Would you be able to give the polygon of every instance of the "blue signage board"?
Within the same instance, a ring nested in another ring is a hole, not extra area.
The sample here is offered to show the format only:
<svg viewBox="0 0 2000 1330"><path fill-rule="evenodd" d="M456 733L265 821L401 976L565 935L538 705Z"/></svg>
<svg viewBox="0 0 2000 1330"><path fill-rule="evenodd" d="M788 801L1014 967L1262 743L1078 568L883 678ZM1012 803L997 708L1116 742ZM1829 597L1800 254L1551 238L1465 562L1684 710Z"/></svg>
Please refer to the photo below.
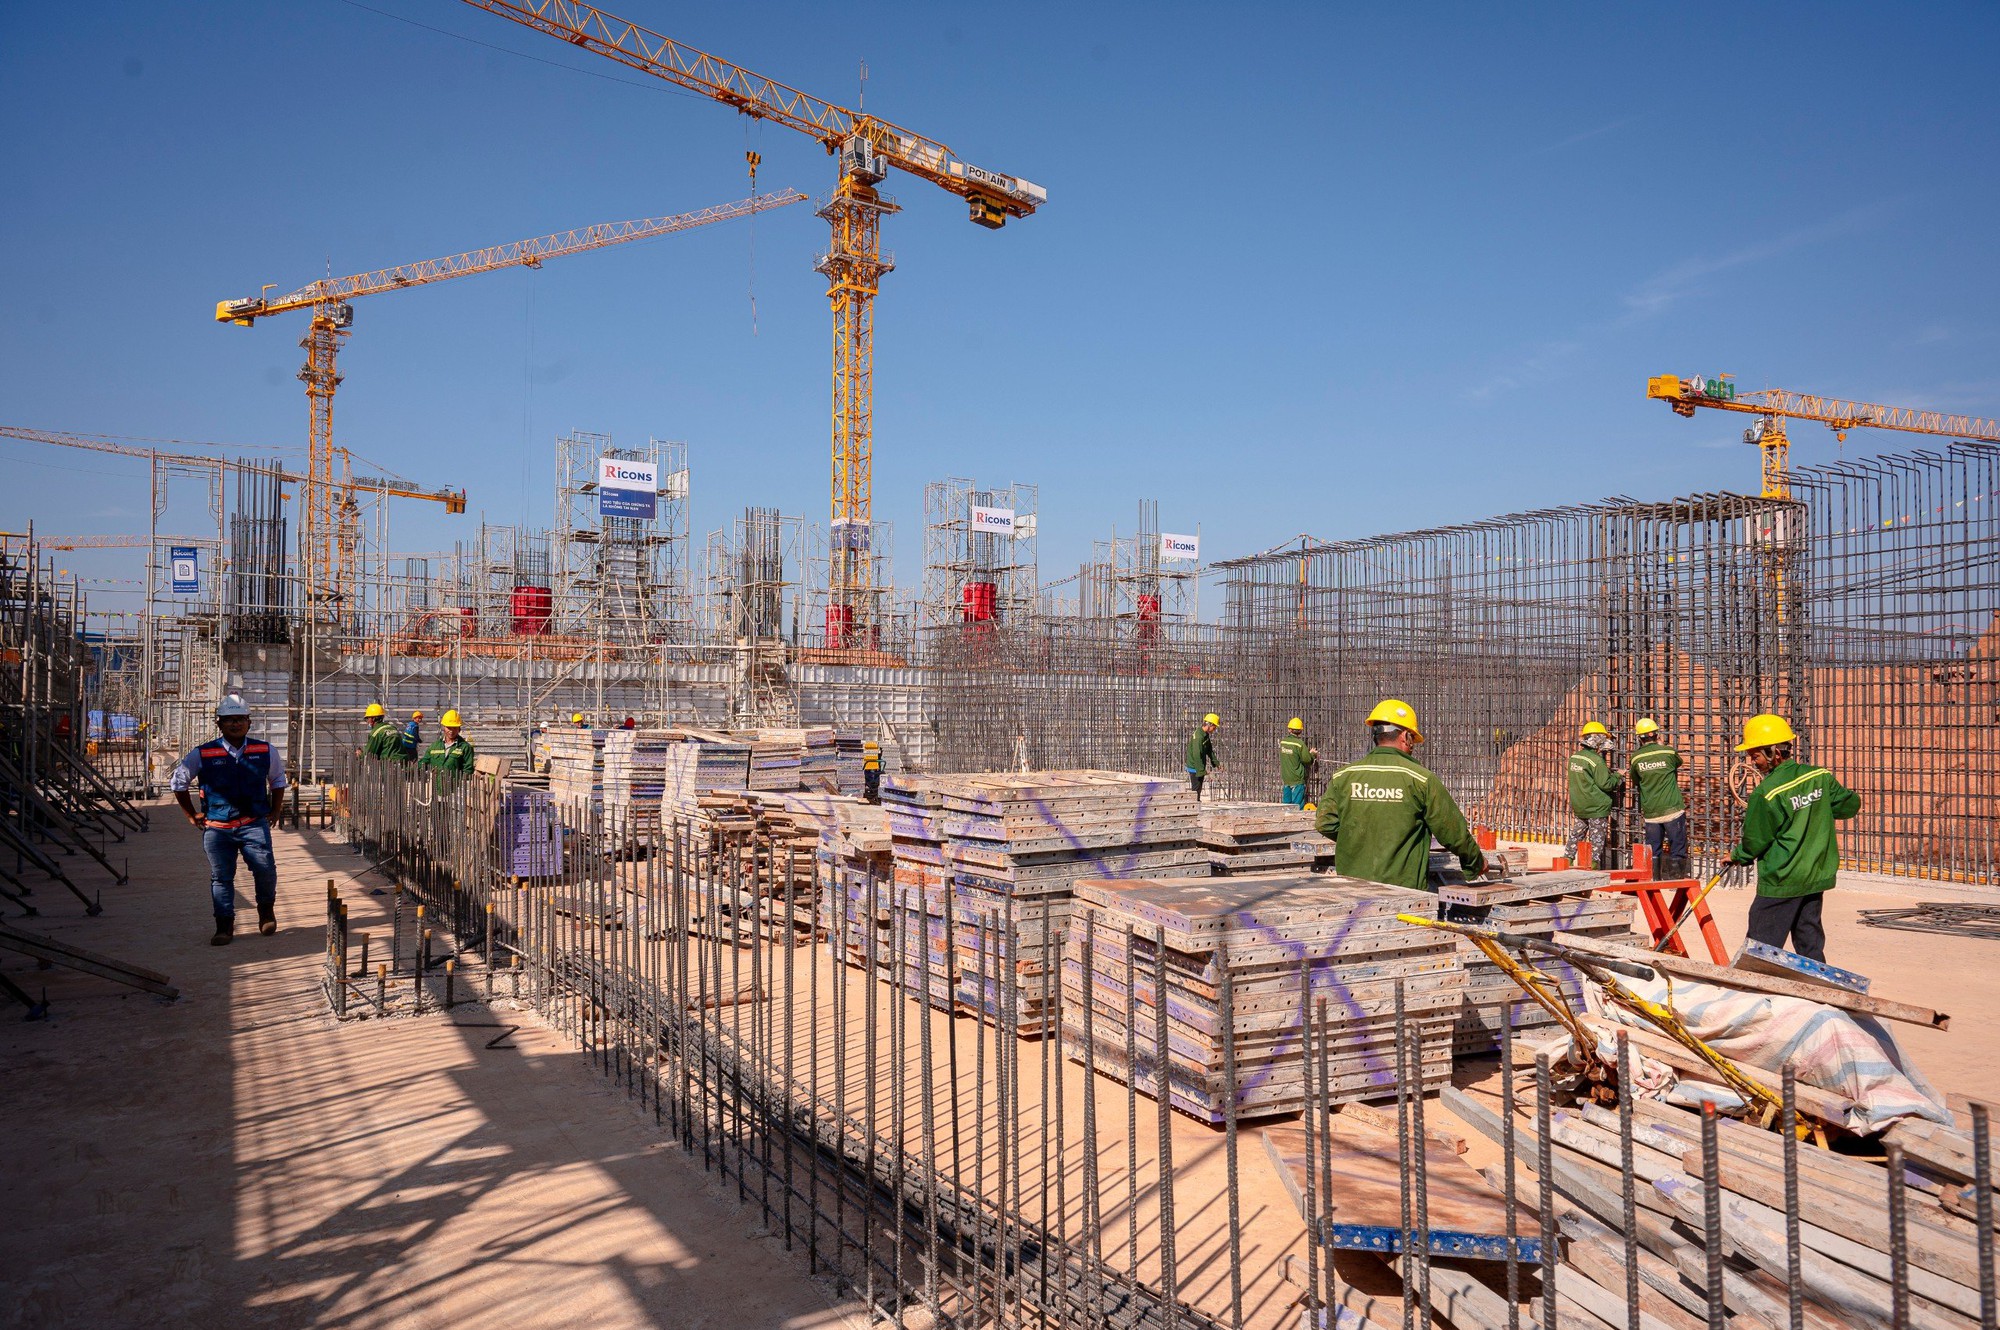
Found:
<svg viewBox="0 0 2000 1330"><path fill-rule="evenodd" d="M199 593L198 560L198 551L196 547L176 546L170 548L170 593L178 595L194 595Z"/></svg>
<svg viewBox="0 0 2000 1330"><path fill-rule="evenodd" d="M598 494L598 510L600 518L616 518L650 520L656 519L656 496L654 491L600 487Z"/></svg>

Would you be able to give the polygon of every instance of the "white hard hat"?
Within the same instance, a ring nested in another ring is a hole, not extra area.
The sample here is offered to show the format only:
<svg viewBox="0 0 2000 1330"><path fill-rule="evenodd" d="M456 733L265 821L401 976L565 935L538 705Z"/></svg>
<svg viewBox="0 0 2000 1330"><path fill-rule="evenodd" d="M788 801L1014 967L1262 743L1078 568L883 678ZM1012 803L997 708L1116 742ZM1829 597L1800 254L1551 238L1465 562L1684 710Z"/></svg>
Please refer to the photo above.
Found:
<svg viewBox="0 0 2000 1330"><path fill-rule="evenodd" d="M251 715L250 707L239 696L231 694L221 699L216 706L214 714L219 718L236 717L247 717Z"/></svg>

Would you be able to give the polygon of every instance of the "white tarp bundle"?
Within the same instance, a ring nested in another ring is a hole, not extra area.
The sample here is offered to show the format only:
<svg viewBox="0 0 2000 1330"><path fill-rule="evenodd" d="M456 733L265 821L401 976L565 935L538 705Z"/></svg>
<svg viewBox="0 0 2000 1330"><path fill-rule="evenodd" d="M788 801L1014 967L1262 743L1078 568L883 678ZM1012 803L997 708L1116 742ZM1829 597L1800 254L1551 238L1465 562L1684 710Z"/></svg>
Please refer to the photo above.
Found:
<svg viewBox="0 0 2000 1330"><path fill-rule="evenodd" d="M1953 1121L1943 1098L1902 1051L1893 1034L1876 1019L1797 998L1769 995L1683 980L1669 986L1663 973L1651 981L1619 980L1640 996L1674 1009L1688 1030L1728 1059L1777 1075L1788 1061L1800 1082L1846 1099L1850 1104L1843 1126L1858 1134L1877 1134L1901 1118L1913 1116L1949 1125ZM1593 1012L1637 1028L1650 1028L1643 1019L1607 1002L1592 984L1586 989Z"/></svg>

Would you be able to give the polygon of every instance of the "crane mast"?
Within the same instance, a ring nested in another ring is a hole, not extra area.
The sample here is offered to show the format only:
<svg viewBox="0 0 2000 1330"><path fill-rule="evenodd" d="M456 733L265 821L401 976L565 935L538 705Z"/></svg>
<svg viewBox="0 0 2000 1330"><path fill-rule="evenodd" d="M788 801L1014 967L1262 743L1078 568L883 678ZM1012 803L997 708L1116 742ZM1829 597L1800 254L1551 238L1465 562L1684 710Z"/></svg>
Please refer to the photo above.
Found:
<svg viewBox="0 0 2000 1330"><path fill-rule="evenodd" d="M895 267L879 241L882 217L900 208L876 189L893 167L965 199L974 223L993 230L1032 213L1047 200L1045 189L1018 177L973 166L935 139L817 97L574 0L464 0L475 7L721 102L743 114L807 134L836 156L840 175L833 195L819 214L830 226L830 244L814 268L826 277L833 320L829 569L826 646L870 647L879 633L872 560L873 306L882 276Z"/></svg>

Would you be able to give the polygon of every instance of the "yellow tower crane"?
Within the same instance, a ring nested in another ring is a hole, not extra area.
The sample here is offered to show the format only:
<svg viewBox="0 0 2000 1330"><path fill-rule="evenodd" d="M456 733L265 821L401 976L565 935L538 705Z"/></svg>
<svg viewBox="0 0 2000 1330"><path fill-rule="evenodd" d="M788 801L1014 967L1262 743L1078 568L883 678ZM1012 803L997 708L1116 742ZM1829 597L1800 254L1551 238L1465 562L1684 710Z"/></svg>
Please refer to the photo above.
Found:
<svg viewBox="0 0 2000 1330"><path fill-rule="evenodd" d="M1665 400L1676 414L1691 418L1699 407L1753 414L1759 420L1744 432L1744 441L1760 448L1763 498L1790 499L1787 419L1811 420L1826 424L1841 442L1850 429L1867 427L2000 443L2000 422L1990 419L1854 401L1774 389L1737 393L1732 375L1692 376L1661 375L1648 378L1647 398Z"/></svg>
<svg viewBox="0 0 2000 1330"><path fill-rule="evenodd" d="M336 617L352 604L358 541L357 510L350 497L353 489L377 487L348 485L346 452L333 444L331 403L342 378L335 367L339 346L352 327L352 299L512 267L539 268L546 260L703 226L805 201L806 195L786 190L678 215L603 224L560 232L436 259L317 281L286 295L221 301L215 306L216 321L248 327L258 319L297 310L311 311L308 332L300 345L308 355L298 377L305 383L309 404L309 442L300 543L307 605L320 617ZM341 462L339 479L335 474L336 456Z"/></svg>
<svg viewBox="0 0 2000 1330"><path fill-rule="evenodd" d="M877 188L892 167L965 198L972 222L993 229L1032 213L1047 200L1046 190L1023 179L964 163L945 144L857 110L849 110L573 0L465 0L476 7L733 107L742 114L797 130L818 140L838 162L839 180L832 198L818 213L831 225L831 244L814 268L828 278L834 325L827 647L870 646L875 627L872 561L872 308L881 277L895 266L879 242L882 217L901 209Z"/></svg>

